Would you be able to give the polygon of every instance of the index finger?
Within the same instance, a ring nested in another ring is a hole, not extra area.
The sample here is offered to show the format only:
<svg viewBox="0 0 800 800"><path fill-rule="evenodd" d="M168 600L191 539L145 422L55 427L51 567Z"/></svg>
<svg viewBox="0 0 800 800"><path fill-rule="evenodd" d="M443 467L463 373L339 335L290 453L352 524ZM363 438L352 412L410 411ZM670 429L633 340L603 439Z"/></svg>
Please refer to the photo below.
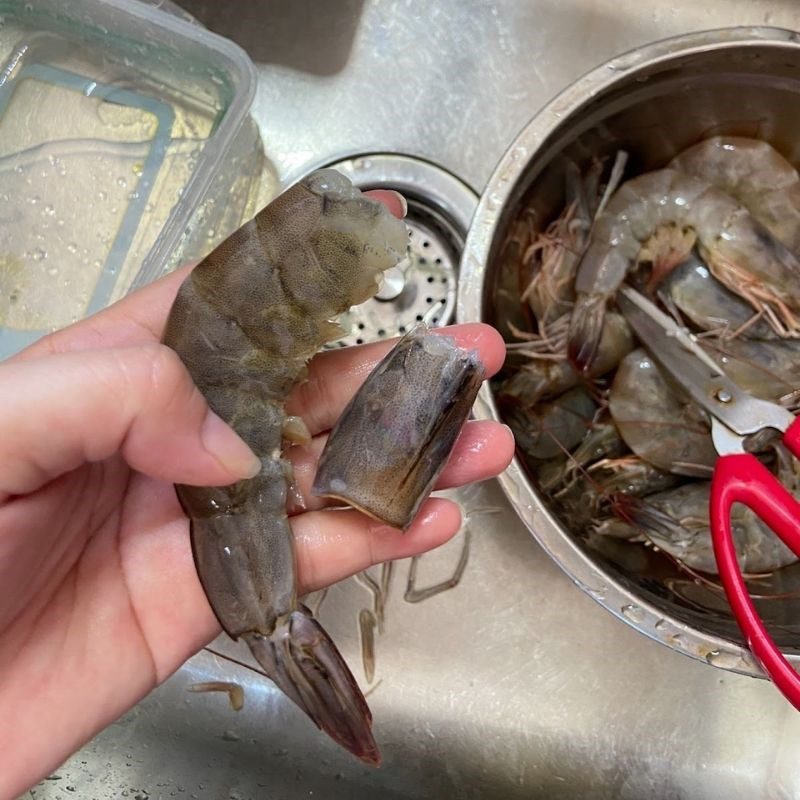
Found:
<svg viewBox="0 0 800 800"><path fill-rule="evenodd" d="M302 417L311 434L315 435L332 427L355 392L374 368L396 343L397 339L326 351L316 355L309 364L307 380L295 387L287 402L287 413ZM433 329L432 333L451 336L462 349L476 351L484 366L486 377L490 377L501 368L505 355L505 344L499 333L489 325L482 323L466 323L443 328Z"/></svg>

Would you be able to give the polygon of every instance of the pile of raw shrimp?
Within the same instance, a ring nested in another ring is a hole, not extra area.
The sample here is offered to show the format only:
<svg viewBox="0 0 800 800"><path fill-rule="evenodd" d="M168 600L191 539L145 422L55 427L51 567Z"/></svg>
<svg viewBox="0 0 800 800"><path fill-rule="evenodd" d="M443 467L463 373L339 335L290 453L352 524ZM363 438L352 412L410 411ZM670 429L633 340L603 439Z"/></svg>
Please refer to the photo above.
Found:
<svg viewBox="0 0 800 800"><path fill-rule="evenodd" d="M625 180L626 154L619 153L611 166L598 161L582 173L573 163L564 172L566 207L543 231L532 208L524 208L512 225L501 258L501 272L513 272L518 287L512 313L507 315L508 359L494 386L501 415L515 432L519 452L533 480L563 523L601 553L610 542L655 548L689 573L717 574L708 524L709 481L716 458L708 416L661 373L615 308L615 293L624 281L643 292L692 332L737 383L753 394L795 410L800 402L800 191L798 171L772 147L761 140L717 136L690 147L662 169ZM733 514L734 538L742 571L753 576L769 574L798 560L746 507L736 505ZM800 468L776 437L769 433L747 443L790 491L800 498Z"/></svg>

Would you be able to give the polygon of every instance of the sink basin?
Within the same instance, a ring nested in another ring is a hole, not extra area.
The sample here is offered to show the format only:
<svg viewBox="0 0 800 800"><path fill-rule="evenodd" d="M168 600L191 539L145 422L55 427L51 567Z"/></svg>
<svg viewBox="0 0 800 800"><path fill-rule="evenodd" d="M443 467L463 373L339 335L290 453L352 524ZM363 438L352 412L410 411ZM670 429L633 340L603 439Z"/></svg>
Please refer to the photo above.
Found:
<svg viewBox="0 0 800 800"><path fill-rule="evenodd" d="M386 631L376 639L375 679L369 684L361 671L357 614L372 599L364 586L352 580L331 589L320 615L369 693L384 764L378 771L360 765L317 732L311 723L266 681L208 652L200 652L166 683L29 793L34 798L283 798L408 798L436 800L455 798L786 798L800 796L800 717L767 682L727 672L667 650L611 616L559 571L518 520L494 481L458 494L467 511L471 544L468 565L458 586L416 604L403 600L409 563L397 565L386 609ZM234 5L206 0L183 0L182 5L204 25L239 42L258 64L259 84L254 110L269 157L284 184L317 166L365 153L396 152L433 162L479 193L513 136L540 106L580 74L617 53L668 35L722 26L767 24L800 30L800 9L793 0L728 0L653 2L634 0L506 0L467 4L453 0L423 5L382 0L266 0ZM418 562L418 586L448 578L458 561L460 540ZM224 695L188 693L191 682L229 679L245 686L245 710L232 712ZM243 659L243 651L220 639L214 646Z"/></svg>

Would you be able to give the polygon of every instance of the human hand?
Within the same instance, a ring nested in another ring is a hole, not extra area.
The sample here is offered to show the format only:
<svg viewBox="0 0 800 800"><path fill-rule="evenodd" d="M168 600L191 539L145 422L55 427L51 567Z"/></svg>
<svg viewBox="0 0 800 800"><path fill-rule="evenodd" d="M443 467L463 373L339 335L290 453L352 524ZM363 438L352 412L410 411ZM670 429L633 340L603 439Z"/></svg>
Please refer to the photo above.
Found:
<svg viewBox="0 0 800 800"><path fill-rule="evenodd" d="M172 484L227 485L246 475L251 451L209 409L174 352L159 344L168 311L187 270L181 270L129 297L101 313L46 338L0 366L0 668L0 798L12 798L57 767L72 752L132 706L220 632L199 582L192 558L188 525ZM298 580L302 593L318 589L381 561L406 557L440 545L458 532L460 509L447 499L429 499L406 534L379 524L356 511L324 512L324 501L310 495L310 485L326 435L351 396L392 344L384 342L322 353L311 362L308 381L295 389L287 408L303 418L314 436L310 446L288 450L306 510L291 517L296 540ZM498 424L472 421L466 425L438 485L441 489L494 476L509 463L514 448L510 432ZM461 345L478 350L490 376L500 367L505 349L498 334L486 325L470 324L448 329Z"/></svg>

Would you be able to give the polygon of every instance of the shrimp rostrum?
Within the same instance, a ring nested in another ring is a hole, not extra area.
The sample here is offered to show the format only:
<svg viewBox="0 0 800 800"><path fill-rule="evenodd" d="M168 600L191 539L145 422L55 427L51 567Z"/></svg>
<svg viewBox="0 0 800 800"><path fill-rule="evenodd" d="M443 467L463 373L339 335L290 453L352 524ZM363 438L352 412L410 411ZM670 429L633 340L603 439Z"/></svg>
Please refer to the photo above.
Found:
<svg viewBox="0 0 800 800"><path fill-rule="evenodd" d="M178 496L191 521L192 544L198 573L212 608L225 631L235 639L244 639L266 674L330 736L366 762L377 764L380 758L371 730L371 715L361 691L331 639L297 597L293 539L286 511L288 465L280 456L287 421L283 403L293 385L304 375L306 361L326 342L340 335L331 319L375 293L381 272L403 259L407 248L406 227L379 203L364 196L338 173L323 169L291 188L214 250L184 281L169 317L164 341L180 356L212 409L235 429L261 460L260 474L224 488L177 486Z"/></svg>

